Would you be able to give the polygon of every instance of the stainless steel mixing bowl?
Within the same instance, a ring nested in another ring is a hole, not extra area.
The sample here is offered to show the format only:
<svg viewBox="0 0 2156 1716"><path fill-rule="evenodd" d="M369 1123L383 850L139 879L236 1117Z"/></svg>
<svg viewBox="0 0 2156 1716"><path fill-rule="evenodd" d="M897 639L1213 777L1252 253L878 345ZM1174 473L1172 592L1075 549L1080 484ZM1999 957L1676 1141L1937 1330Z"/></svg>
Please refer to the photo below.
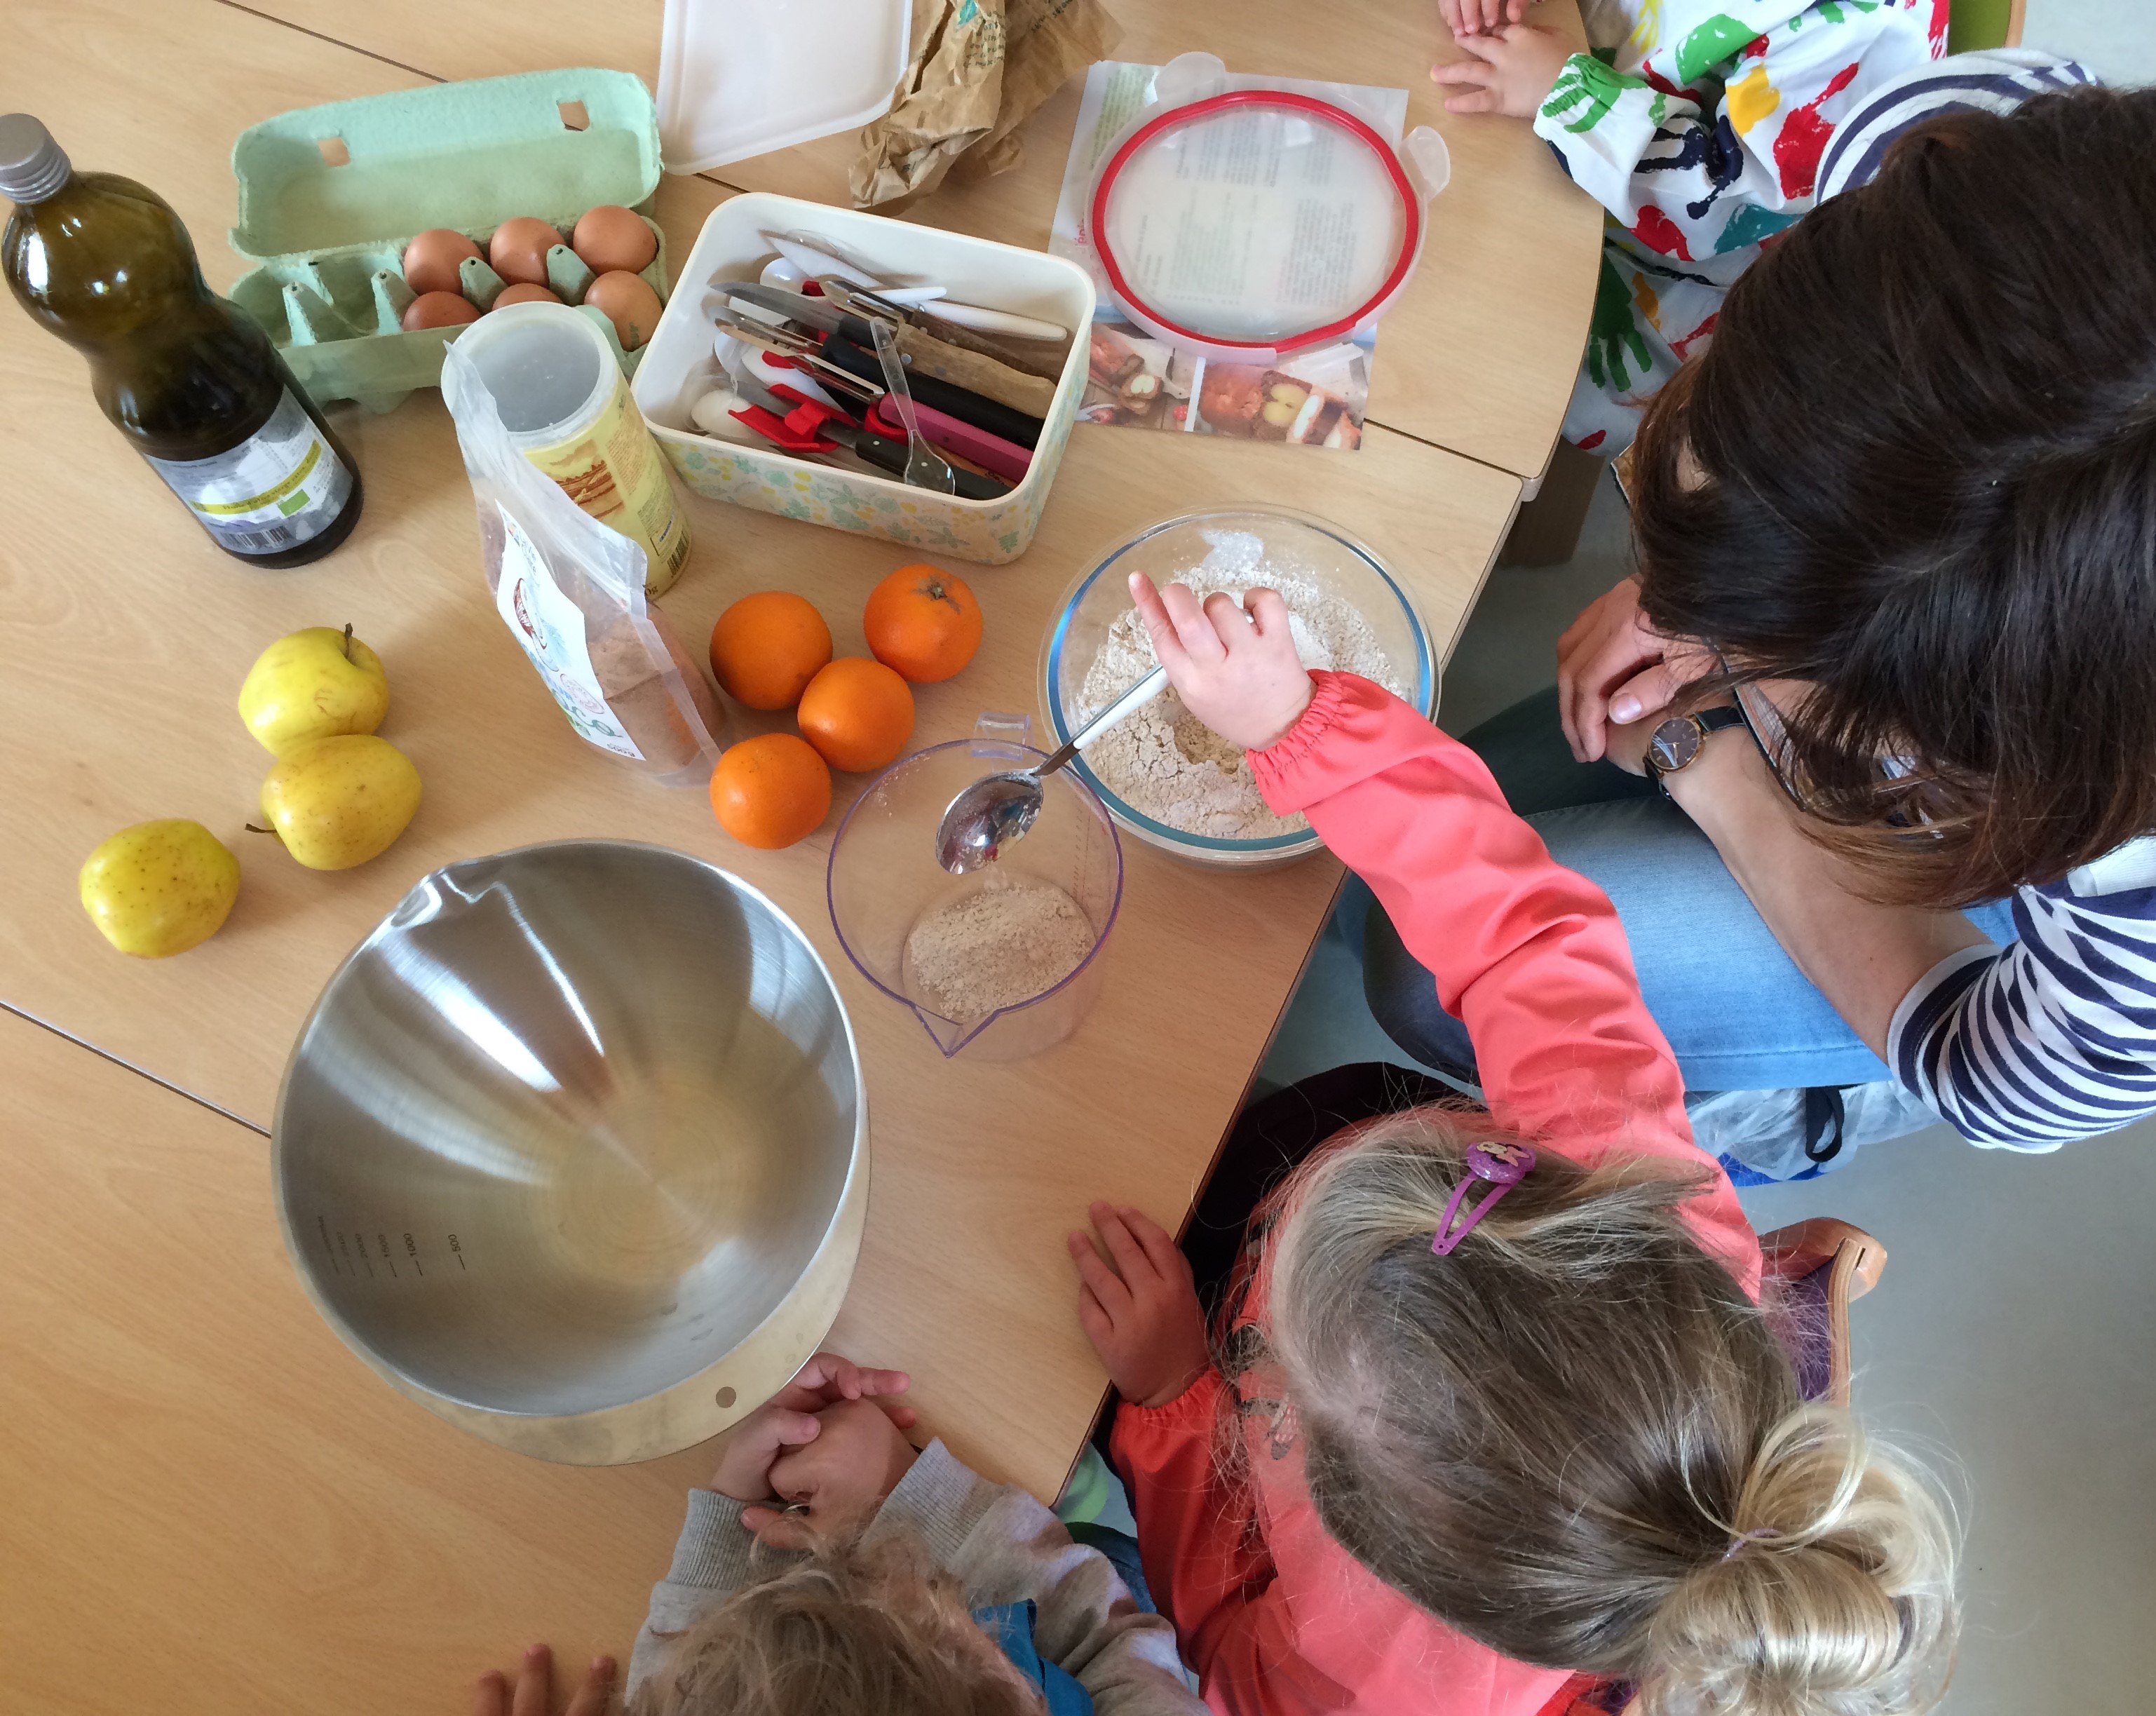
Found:
<svg viewBox="0 0 2156 1716"><path fill-rule="evenodd" d="M542 845L454 864L424 879L334 974L300 1034L280 1094L273 1153L285 1241L311 1296L343 1339L388 1382L444 1417L503 1446L556 1461L605 1465L654 1457L712 1436L773 1394L814 1350L835 1318L858 1252L869 1176L866 1109L853 1030L826 968L799 928L753 887L696 858L650 845L592 840Z"/></svg>

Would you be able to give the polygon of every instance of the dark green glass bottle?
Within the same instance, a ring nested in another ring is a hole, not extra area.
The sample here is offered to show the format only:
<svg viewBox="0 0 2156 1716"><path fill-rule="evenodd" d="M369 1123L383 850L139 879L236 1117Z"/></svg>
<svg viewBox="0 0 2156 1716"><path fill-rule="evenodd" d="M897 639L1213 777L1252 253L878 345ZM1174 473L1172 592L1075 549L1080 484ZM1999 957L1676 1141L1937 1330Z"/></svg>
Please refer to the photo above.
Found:
<svg viewBox="0 0 2156 1716"><path fill-rule="evenodd" d="M42 125L28 115L0 115L0 193L17 205L0 239L0 272L31 316L85 354L99 406L227 552L264 568L299 566L326 556L350 536L363 503L358 470L340 439L296 385L267 335L236 307L208 290L187 230L169 206L142 185L112 173L77 173Z"/></svg>

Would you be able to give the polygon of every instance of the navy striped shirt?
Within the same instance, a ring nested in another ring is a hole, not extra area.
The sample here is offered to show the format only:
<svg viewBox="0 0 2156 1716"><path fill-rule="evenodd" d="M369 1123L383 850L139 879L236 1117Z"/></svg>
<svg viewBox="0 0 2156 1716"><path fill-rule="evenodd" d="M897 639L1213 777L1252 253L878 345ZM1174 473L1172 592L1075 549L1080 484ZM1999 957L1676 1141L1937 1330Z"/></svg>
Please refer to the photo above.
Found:
<svg viewBox="0 0 2156 1716"><path fill-rule="evenodd" d="M2110 1131L2156 1112L2156 835L2134 840L2055 884L2019 890L2011 907L2019 940L2005 949L1988 943L1961 951L1935 967L1904 997L1889 1027L1888 1058L1897 1077L1974 1143L2037 1151Z"/></svg>

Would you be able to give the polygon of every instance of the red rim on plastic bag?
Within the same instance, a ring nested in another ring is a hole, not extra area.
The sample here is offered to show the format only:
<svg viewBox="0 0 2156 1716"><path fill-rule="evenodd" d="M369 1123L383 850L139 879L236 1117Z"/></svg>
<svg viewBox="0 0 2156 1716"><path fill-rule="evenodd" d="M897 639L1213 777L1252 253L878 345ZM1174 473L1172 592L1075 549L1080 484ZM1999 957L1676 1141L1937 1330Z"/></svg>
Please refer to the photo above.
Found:
<svg viewBox="0 0 2156 1716"><path fill-rule="evenodd" d="M1396 292L1417 259L1423 216L1420 199L1391 145L1354 114L1330 102L1284 91L1245 89L1170 108L1124 140L1098 176L1091 204L1091 237L1115 295L1136 315L1173 335L1226 349L1289 350L1348 337ZM1291 148L1317 147L1325 180L1306 185L1291 216L1312 267L1298 270L1296 256L1281 257L1281 277L1255 285L1229 277L1238 270L1219 241L1250 259L1251 233L1234 225L1236 193L1276 193L1284 152L1251 126L1219 140L1209 161L1189 162L1187 136L1195 126L1213 129L1235 110L1261 110L1280 116ZM1325 250L1361 236L1365 259L1327 291L1322 276ZM1212 198L1228 218L1224 229L1194 221L1193 198ZM1362 230L1362 222L1381 218L1391 230L1383 240ZM1219 316L1197 314L1207 297L1221 306ZM1118 227L1119 214L1135 220L1137 232ZM1378 173L1355 165L1366 155ZM1298 121L1307 135L1292 135Z"/></svg>

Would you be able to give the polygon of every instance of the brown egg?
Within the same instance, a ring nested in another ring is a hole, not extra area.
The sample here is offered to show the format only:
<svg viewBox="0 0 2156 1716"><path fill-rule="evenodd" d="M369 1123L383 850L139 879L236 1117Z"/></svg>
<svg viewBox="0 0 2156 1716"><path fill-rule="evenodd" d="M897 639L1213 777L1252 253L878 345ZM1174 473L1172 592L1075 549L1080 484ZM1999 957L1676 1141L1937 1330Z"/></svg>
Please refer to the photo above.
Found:
<svg viewBox="0 0 2156 1716"><path fill-rule="evenodd" d="M583 303L598 307L613 324L624 351L636 349L647 342L654 330L661 311L660 300L649 285L636 274L618 270L600 275L587 290Z"/></svg>
<svg viewBox="0 0 2156 1716"><path fill-rule="evenodd" d="M504 222L489 241L488 259L495 271L508 282L544 285L547 280L546 254L549 248L561 242L559 233L548 223L531 217L517 217Z"/></svg>
<svg viewBox="0 0 2156 1716"><path fill-rule="evenodd" d="M587 211L578 221L569 244L577 254L596 275L618 270L637 273L650 265L657 253L657 240L650 227L630 209L617 205L599 205Z"/></svg>
<svg viewBox="0 0 2156 1716"><path fill-rule="evenodd" d="M526 283L520 283L507 286L497 296L492 308L495 309L521 303L533 302L561 303L559 297L547 286Z"/></svg>
<svg viewBox="0 0 2156 1716"><path fill-rule="evenodd" d="M445 326L475 321L480 314L475 306L457 292L434 290L418 295L405 310L401 319L403 330L409 331Z"/></svg>
<svg viewBox="0 0 2156 1716"><path fill-rule="evenodd" d="M480 247L463 234L447 229L434 229L417 234L408 244L402 263L405 280L415 293L456 292L459 288L459 270L462 260L483 255Z"/></svg>

